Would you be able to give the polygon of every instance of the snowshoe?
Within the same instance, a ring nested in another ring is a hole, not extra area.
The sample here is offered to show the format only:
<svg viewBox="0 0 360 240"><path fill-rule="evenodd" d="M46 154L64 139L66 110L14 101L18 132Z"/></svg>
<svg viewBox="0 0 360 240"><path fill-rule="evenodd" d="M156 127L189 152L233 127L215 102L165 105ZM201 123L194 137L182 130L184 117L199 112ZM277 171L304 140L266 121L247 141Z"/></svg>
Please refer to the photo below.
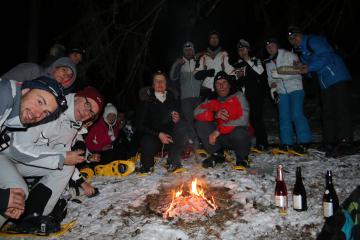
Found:
<svg viewBox="0 0 360 240"><path fill-rule="evenodd" d="M252 153L256 153L259 154L263 153L263 151L255 147L251 147L250 150Z"/></svg>
<svg viewBox="0 0 360 240"><path fill-rule="evenodd" d="M117 160L105 165L97 165L95 168L95 174L101 176L112 176L125 177L129 175L133 172L135 171L135 163L134 161L126 160Z"/></svg>
<svg viewBox="0 0 360 240"><path fill-rule="evenodd" d="M186 172L186 169L181 166L176 166L170 165L167 169L169 173L175 173L173 174L178 173Z"/></svg>
<svg viewBox="0 0 360 240"><path fill-rule="evenodd" d="M196 152L196 155L202 158L206 158L210 156L209 155L204 149L196 149L195 154Z"/></svg>
<svg viewBox="0 0 360 240"><path fill-rule="evenodd" d="M90 183L92 179L93 175L94 177L94 172L91 168L87 167L83 168L80 171L81 175L86 179L86 181Z"/></svg>
<svg viewBox="0 0 360 240"><path fill-rule="evenodd" d="M233 165L233 169L235 170L242 171L246 170L250 165L249 162L248 157L243 158L245 159L237 160L235 165Z"/></svg>
<svg viewBox="0 0 360 240"><path fill-rule="evenodd" d="M15 224L9 223L4 225L0 231L0 237L1 239L6 238L19 238L23 239L42 238L47 238L45 239L60 237L64 235L72 229L76 224L76 220L72 220L69 222L61 225L59 230L51 233L50 232L46 232L46 226L41 230L45 230L45 232L40 231L30 232L19 232Z"/></svg>

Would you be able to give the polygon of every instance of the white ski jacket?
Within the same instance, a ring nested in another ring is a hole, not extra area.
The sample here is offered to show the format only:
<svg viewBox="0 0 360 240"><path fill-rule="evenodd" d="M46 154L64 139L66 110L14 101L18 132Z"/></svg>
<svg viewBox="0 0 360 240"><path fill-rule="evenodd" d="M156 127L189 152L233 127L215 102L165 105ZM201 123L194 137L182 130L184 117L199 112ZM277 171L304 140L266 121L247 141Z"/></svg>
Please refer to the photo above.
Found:
<svg viewBox="0 0 360 240"><path fill-rule="evenodd" d="M303 89L302 78L300 74L293 75L277 74L276 68L283 66L293 66L295 60L299 60L297 55L284 49L279 49L278 54L276 59L266 63L266 69L268 78L268 82L270 87L273 82L277 84L276 91L280 94L285 94L290 93L294 91Z"/></svg>
<svg viewBox="0 0 360 240"><path fill-rule="evenodd" d="M66 96L68 104L68 109L60 115L58 119L48 123L28 128L27 131L10 133L12 134L11 145L9 149L10 155L14 160L27 165L52 169L62 169L66 155L66 152L71 151L71 147L75 142L77 138L82 138L82 136L77 133L81 127L82 123L75 120L74 109L74 102L75 94L70 94Z"/></svg>

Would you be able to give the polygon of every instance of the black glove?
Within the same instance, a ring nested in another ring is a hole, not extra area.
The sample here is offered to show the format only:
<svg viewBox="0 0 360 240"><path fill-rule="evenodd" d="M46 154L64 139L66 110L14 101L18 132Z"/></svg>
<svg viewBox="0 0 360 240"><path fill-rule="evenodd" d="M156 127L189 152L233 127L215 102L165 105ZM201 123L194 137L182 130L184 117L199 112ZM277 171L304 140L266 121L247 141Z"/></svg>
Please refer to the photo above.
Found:
<svg viewBox="0 0 360 240"><path fill-rule="evenodd" d="M195 76L195 79L199 80L203 80L207 77L213 77L215 75L215 71L214 69L210 69L208 70L201 70L195 73L194 78Z"/></svg>

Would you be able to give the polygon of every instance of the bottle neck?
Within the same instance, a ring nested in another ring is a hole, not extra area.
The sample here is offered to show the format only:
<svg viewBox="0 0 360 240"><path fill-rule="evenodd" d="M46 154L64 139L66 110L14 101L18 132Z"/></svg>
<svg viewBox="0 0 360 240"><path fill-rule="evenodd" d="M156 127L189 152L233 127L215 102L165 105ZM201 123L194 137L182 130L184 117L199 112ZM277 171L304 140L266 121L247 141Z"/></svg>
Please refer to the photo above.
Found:
<svg viewBox="0 0 360 240"><path fill-rule="evenodd" d="M331 175L327 175L326 178L326 186L329 187L333 185L332 180L332 176Z"/></svg>
<svg viewBox="0 0 360 240"><path fill-rule="evenodd" d="M281 167L278 167L277 170L277 181L284 181L283 175L283 171Z"/></svg>
<svg viewBox="0 0 360 240"><path fill-rule="evenodd" d="M296 173L296 182L301 182L302 180L301 169L299 168L297 168Z"/></svg>

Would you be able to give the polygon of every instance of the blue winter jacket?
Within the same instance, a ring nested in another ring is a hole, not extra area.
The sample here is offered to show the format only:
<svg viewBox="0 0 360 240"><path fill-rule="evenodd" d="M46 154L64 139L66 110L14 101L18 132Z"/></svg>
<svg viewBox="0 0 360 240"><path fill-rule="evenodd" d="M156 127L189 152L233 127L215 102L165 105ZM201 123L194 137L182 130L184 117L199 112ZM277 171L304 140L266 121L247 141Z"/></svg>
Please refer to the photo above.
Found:
<svg viewBox="0 0 360 240"><path fill-rule="evenodd" d="M325 89L339 82L344 81L351 80L351 76L343 60L339 55L335 53L333 49L326 39L325 37L313 35L303 35L301 43L299 47L301 54L300 58L303 64L307 64L309 72L316 72L320 83L321 89Z"/></svg>

